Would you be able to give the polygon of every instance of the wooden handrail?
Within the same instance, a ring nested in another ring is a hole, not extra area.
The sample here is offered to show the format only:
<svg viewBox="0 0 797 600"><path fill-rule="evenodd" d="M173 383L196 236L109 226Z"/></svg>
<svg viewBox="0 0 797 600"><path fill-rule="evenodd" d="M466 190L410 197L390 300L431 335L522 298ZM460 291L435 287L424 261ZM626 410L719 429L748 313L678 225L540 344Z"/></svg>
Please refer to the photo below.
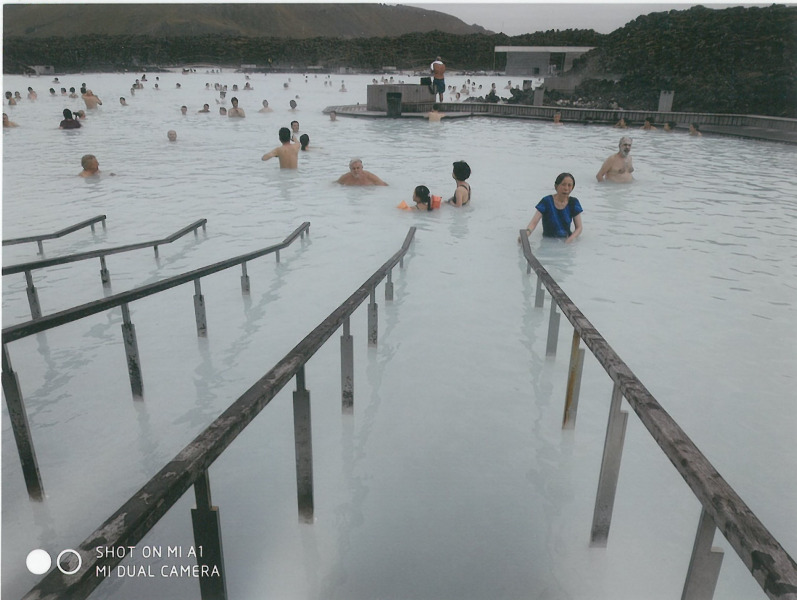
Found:
<svg viewBox="0 0 797 600"><path fill-rule="evenodd" d="M650 434L689 486L694 494L767 595L772 599L797 598L797 564L728 483L721 476L674 419L670 416L566 294L532 253L527 235L521 229L520 238L525 258L583 341L622 393Z"/></svg>
<svg viewBox="0 0 797 600"><path fill-rule="evenodd" d="M203 218L162 239L90 251L24 263L6 266L2 268L2 275L9 275L83 260L150 247L157 247L174 241L188 233L206 225L207 219Z"/></svg>
<svg viewBox="0 0 797 600"><path fill-rule="evenodd" d="M7 343L101 312L194 280L279 250L288 246L301 234L309 229L310 223L306 221L280 243L236 257L228 259L153 283L107 297L103 299L91 302L2 329L2 343Z"/></svg>
<svg viewBox="0 0 797 600"><path fill-rule="evenodd" d="M106 215L99 215L50 234L45 234L5 240L1 241L3 246L32 242L39 242L43 240L58 238L85 227L104 220L106 219Z"/></svg>
<svg viewBox="0 0 797 600"><path fill-rule="evenodd" d="M205 472L208 468L276 395L297 373L371 293L374 288L401 259L408 250L417 228L411 227L401 248L370 277L346 300L304 338L270 370L245 392L228 408L76 548L81 558L81 568L74 574L65 576L56 568L24 596L22 600L75 600L86 597L102 582L102 567L108 567L110 572L123 559L117 555L97 557L96 546L114 547L135 545Z"/></svg>

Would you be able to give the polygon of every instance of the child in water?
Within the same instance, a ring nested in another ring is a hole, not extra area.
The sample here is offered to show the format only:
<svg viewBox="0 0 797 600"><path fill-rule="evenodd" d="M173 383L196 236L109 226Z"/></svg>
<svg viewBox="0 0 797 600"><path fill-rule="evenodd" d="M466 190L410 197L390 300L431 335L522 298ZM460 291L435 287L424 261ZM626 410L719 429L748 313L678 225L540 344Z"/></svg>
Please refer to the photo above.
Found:
<svg viewBox="0 0 797 600"><path fill-rule="evenodd" d="M431 211L435 208L440 208L441 197L437 196L432 196L427 186L419 185L414 190L412 199L416 206L412 207L408 206L406 202L402 201L398 206L398 208L406 210L420 210Z"/></svg>

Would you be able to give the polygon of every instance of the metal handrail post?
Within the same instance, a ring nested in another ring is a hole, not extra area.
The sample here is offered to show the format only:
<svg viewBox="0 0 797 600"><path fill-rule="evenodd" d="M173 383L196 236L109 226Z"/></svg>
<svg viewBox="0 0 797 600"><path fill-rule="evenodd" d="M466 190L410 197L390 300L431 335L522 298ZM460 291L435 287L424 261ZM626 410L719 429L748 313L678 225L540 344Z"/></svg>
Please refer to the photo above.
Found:
<svg viewBox="0 0 797 600"><path fill-rule="evenodd" d="M376 345L378 338L378 306L375 300L375 285L371 288L370 295L370 301L368 307L368 345Z"/></svg>
<svg viewBox="0 0 797 600"><path fill-rule="evenodd" d="M702 509L687 575L682 594L681 600L712 600L724 555L723 549L716 547L712 547L716 526L711 517L706 510Z"/></svg>
<svg viewBox="0 0 797 600"><path fill-rule="evenodd" d="M613 389L609 412L605 441L593 517L591 535L591 546L600 547L606 547L613 511L613 507L616 493L625 435L627 424L628 412L620 410L623 395L616 383Z"/></svg>
<svg viewBox="0 0 797 600"><path fill-rule="evenodd" d="M304 364L296 371L296 390L293 395L294 433L297 486L298 514L300 522L312 523L314 514L313 481L312 436L310 404L310 392L305 388Z"/></svg>
<svg viewBox="0 0 797 600"><path fill-rule="evenodd" d="M198 337L207 337L207 322L204 297L201 291L200 279L198 278L194 280L195 292L193 299L195 311L195 317Z"/></svg>
<svg viewBox="0 0 797 600"><path fill-rule="evenodd" d="M345 413L353 413L353 365L354 361L353 356L353 338L350 333L350 318L347 316L343 323L343 332L341 336L341 385L342 411Z"/></svg>
<svg viewBox="0 0 797 600"><path fill-rule="evenodd" d="M571 356L569 366L562 429L575 429L582 372L585 354L585 350L579 348L580 338L578 331L574 329L571 350Z"/></svg>
<svg viewBox="0 0 797 600"><path fill-rule="evenodd" d="M552 300L550 308L549 325L548 330L546 350L546 356L550 357L556 355L558 340L560 318L560 314L556 311L557 303Z"/></svg>
<svg viewBox="0 0 797 600"><path fill-rule="evenodd" d="M2 386L17 447L27 491L30 498L37 501L42 501L44 497L43 485L22 395L17 375L13 370L7 348L3 343L2 350Z"/></svg>
<svg viewBox="0 0 797 600"><path fill-rule="evenodd" d="M199 585L202 600L227 600L226 577L224 565L219 508L212 505L208 472L206 469L203 474L198 477L194 483L196 506L191 512L197 563L200 569ZM203 576L206 572L210 576Z"/></svg>
<svg viewBox="0 0 797 600"><path fill-rule="evenodd" d="M247 265L246 262L241 263L242 268L241 283L242 294L249 294L251 289L250 286L250 280L247 271Z"/></svg>
<svg viewBox="0 0 797 600"><path fill-rule="evenodd" d="M26 292L28 299L32 319L38 319L42 317L41 309L37 291L34 285L31 271L25 271L26 284Z"/></svg>
<svg viewBox="0 0 797 600"><path fill-rule="evenodd" d="M110 282L110 275L106 264L105 255L99 257L100 259L100 263L101 267L100 271L101 281L105 287L109 286Z"/></svg>
<svg viewBox="0 0 797 600"><path fill-rule="evenodd" d="M139 399L143 398L143 381L135 328L131 321L128 304L121 304L123 319L122 327L123 341L125 350L132 393L135 399Z"/></svg>

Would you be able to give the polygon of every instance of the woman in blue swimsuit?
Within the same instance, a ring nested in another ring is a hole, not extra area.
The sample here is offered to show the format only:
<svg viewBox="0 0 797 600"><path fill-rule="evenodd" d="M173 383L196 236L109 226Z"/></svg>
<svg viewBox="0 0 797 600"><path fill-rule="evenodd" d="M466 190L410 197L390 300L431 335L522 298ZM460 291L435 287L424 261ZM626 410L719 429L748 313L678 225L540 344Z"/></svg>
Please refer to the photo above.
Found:
<svg viewBox="0 0 797 600"><path fill-rule="evenodd" d="M527 237L531 234L539 222L543 222L543 237L549 237L564 238L566 243L570 243L578 237L582 231L581 214L583 210L578 199L570 195L575 185L574 177L569 173L561 173L555 180L555 194L546 196L537 204L535 213L525 231ZM576 226L571 233L571 223Z"/></svg>

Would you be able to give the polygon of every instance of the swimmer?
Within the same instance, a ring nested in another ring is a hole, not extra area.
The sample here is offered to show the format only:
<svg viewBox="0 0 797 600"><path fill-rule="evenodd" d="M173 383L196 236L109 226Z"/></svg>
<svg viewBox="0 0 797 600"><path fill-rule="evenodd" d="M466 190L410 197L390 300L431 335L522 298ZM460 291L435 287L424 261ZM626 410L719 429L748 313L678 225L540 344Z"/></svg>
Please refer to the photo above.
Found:
<svg viewBox="0 0 797 600"><path fill-rule="evenodd" d="M297 109L297 105L296 101L292 99L290 102L291 111L295 111Z"/></svg>
<svg viewBox="0 0 797 600"><path fill-rule="evenodd" d="M128 105L125 98L124 97L120 97L119 99L121 107L122 106L128 106Z"/></svg>
<svg viewBox="0 0 797 600"><path fill-rule="evenodd" d="M220 107L219 110L219 115L222 116L227 116L227 109L224 107Z"/></svg>
<svg viewBox="0 0 797 600"><path fill-rule="evenodd" d="M7 101L7 104L12 106L17 104L16 100L15 100L11 91L7 91L6 93L5 91L5 97Z"/></svg>
<svg viewBox="0 0 797 600"><path fill-rule="evenodd" d="M333 110L329 112L330 120L331 121L336 121L337 119L337 112Z"/></svg>
<svg viewBox="0 0 797 600"><path fill-rule="evenodd" d="M83 170L79 175L79 176L84 178L98 176L100 175L99 166L98 161L94 155L89 154L82 156L81 163Z"/></svg>
<svg viewBox="0 0 797 600"><path fill-rule="evenodd" d="M54 88L49 88L50 96L56 96L56 92Z"/></svg>
<svg viewBox="0 0 797 600"><path fill-rule="evenodd" d="M291 139L294 143L299 142L299 138L301 135L299 122L295 120L290 122L291 134Z"/></svg>
<svg viewBox="0 0 797 600"><path fill-rule="evenodd" d="M244 110L238 107L238 101L237 97L231 97L232 108L227 111L228 117L235 118L244 118L245 114Z"/></svg>
<svg viewBox="0 0 797 600"><path fill-rule="evenodd" d="M87 89L85 93L82 96L85 103L87 109L96 109L98 105L102 105L101 99L95 95L92 91Z"/></svg>
<svg viewBox="0 0 797 600"><path fill-rule="evenodd" d="M645 117L644 123L640 129L645 130L656 130L657 128L654 124L650 117L646 118Z"/></svg>
<svg viewBox="0 0 797 600"><path fill-rule="evenodd" d="M553 124L556 125L564 125L561 121L561 114L560 112L556 112L553 117Z"/></svg>
<svg viewBox="0 0 797 600"><path fill-rule="evenodd" d="M181 88L181 84L179 83L180 82L176 83L176 88L179 89Z"/></svg>
<svg viewBox="0 0 797 600"><path fill-rule="evenodd" d="M27 96L29 100L34 101L37 99L37 93L31 88L33 87L28 87L28 92Z"/></svg>
<svg viewBox="0 0 797 600"><path fill-rule="evenodd" d="M169 130L167 133L167 139L171 142L176 142L177 140L177 132L174 130Z"/></svg>
<svg viewBox="0 0 797 600"><path fill-rule="evenodd" d="M568 173L560 173L555 180L555 194L544 197L536 206L535 212L524 233L528 238L541 220L543 224L543 237L565 238L565 243L572 243L582 232L581 214L583 210L577 198L570 196L575 184L574 177ZM575 224L575 229L571 232L571 223Z"/></svg>
<svg viewBox="0 0 797 600"><path fill-rule="evenodd" d="M347 90L344 82L342 80L341 86L339 90L339 92L347 92Z"/></svg>
<svg viewBox="0 0 797 600"><path fill-rule="evenodd" d="M262 102L262 108L257 112L264 113L273 112L273 109L270 108L267 100L264 99Z"/></svg>
<svg viewBox="0 0 797 600"><path fill-rule="evenodd" d="M689 127L689 135L692 136L698 137L702 137L702 134L697 123L691 123Z"/></svg>
<svg viewBox="0 0 797 600"><path fill-rule="evenodd" d="M209 104L204 104L202 109L196 112L201 113L208 113L210 112L209 108Z"/></svg>
<svg viewBox="0 0 797 600"><path fill-rule="evenodd" d="M300 145L291 142L291 130L287 128L283 127L279 130L278 135L281 145L264 155L261 160L265 161L278 156L281 169L296 169L298 166L298 153Z"/></svg>
<svg viewBox="0 0 797 600"><path fill-rule="evenodd" d="M187 113L187 106L183 105L180 107L180 111L182 115L186 115Z"/></svg>
<svg viewBox="0 0 797 600"><path fill-rule="evenodd" d="M75 119L72 113L69 109L64 109L63 112L64 119L59 123L59 128L64 129L76 129L81 127L81 123Z"/></svg>
<svg viewBox="0 0 797 600"><path fill-rule="evenodd" d="M596 176L597 182L610 181L620 183L632 182L633 178L632 174L634 169L630 155L632 139L624 135L619 142L619 151L606 159Z"/></svg>
<svg viewBox="0 0 797 600"><path fill-rule="evenodd" d="M247 82L244 87L243 89L246 90L251 90L255 89L251 86L251 84Z"/></svg>
<svg viewBox="0 0 797 600"><path fill-rule="evenodd" d="M426 118L431 122L441 122L442 118L446 116L444 112L440 112L440 103L434 103L431 111L426 114Z"/></svg>
<svg viewBox="0 0 797 600"><path fill-rule="evenodd" d="M678 124L674 121L666 121L663 126L663 130L667 132L671 132L675 130L677 125Z"/></svg>
<svg viewBox="0 0 797 600"><path fill-rule="evenodd" d="M363 164L361 159L355 158L350 161L349 166L350 171L341 176L336 182L342 185L357 186L367 186L371 185L384 186L388 185L377 176L371 172L363 170Z"/></svg>
<svg viewBox="0 0 797 600"><path fill-rule="evenodd" d="M415 204L415 207L408 207L412 210L418 210L433 211L433 204L431 194L427 186L419 185L414 190L412 199Z"/></svg>
<svg viewBox="0 0 797 600"><path fill-rule="evenodd" d="M301 147L300 149L303 151L308 151L309 149L309 145L310 141L309 136L308 134L301 134L299 138L299 142Z"/></svg>
<svg viewBox="0 0 797 600"><path fill-rule="evenodd" d="M3 120L3 127L5 128L9 128L18 127L17 123L10 121L8 115L4 112L2 116Z"/></svg>
<svg viewBox="0 0 797 600"><path fill-rule="evenodd" d="M471 190L470 186L466 181L471 174L471 169L465 161L458 161L453 163L452 177L456 182L456 187L454 195L446 201L454 206L460 207L469 204L471 197Z"/></svg>
<svg viewBox="0 0 797 600"><path fill-rule="evenodd" d="M82 109L80 110L74 111L74 113L75 119L79 119L84 120L86 117L86 113Z"/></svg>
<svg viewBox="0 0 797 600"><path fill-rule="evenodd" d="M615 128L619 128L624 129L628 127L626 120L622 117L618 120L618 121L614 126Z"/></svg>

